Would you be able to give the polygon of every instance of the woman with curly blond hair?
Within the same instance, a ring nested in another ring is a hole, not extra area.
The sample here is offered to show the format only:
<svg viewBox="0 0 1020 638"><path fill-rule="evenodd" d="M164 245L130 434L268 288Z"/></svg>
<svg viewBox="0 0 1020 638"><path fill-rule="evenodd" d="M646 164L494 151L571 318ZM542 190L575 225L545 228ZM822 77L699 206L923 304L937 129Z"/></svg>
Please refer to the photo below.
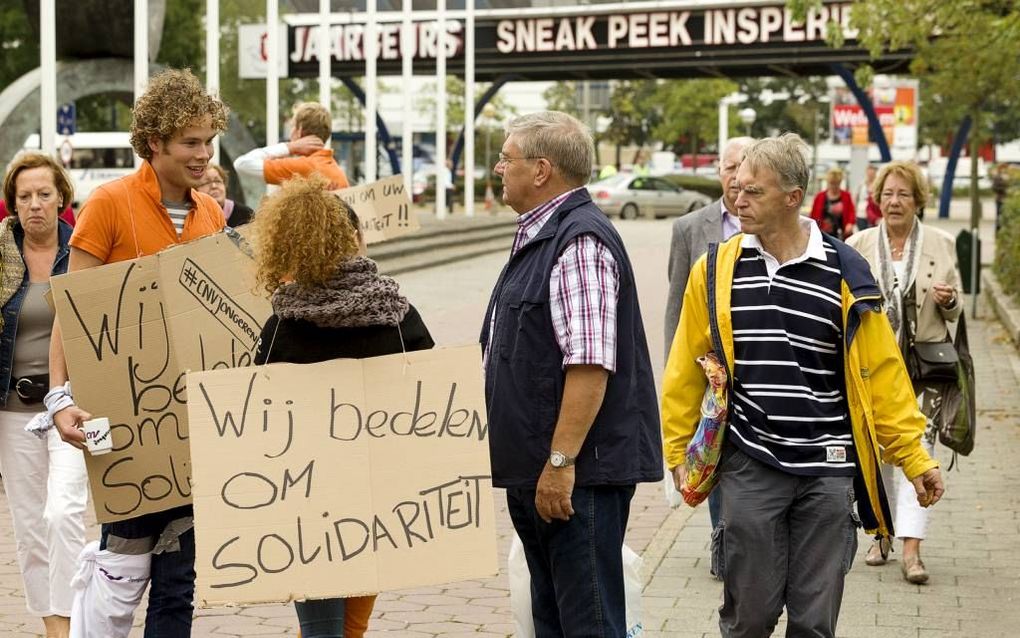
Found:
<svg viewBox="0 0 1020 638"><path fill-rule="evenodd" d="M274 313L264 326L255 364L279 362L312 363L341 358L364 358L432 348L434 343L417 310L400 294L395 280L378 274L376 263L368 258L356 213L345 203L324 189L324 179L292 178L262 203L255 217L257 283L270 294ZM295 603L303 638L360 638L366 630L376 596L299 601Z"/></svg>

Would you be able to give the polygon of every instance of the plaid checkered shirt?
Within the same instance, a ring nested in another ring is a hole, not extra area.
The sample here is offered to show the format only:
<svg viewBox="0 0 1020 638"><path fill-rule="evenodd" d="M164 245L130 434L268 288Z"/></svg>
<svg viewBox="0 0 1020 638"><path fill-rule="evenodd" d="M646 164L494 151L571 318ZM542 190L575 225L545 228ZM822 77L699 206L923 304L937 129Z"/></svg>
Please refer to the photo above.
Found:
<svg viewBox="0 0 1020 638"><path fill-rule="evenodd" d="M610 250L593 236L586 234L576 238L563 250L550 274L550 309L556 340L563 355L563 365L599 365L613 373L616 368L616 313L619 289L619 270ZM519 216L517 230L511 252L511 257L535 237L557 209L570 195L584 187L580 187L564 193ZM490 321L490 335L495 328L495 312Z"/></svg>

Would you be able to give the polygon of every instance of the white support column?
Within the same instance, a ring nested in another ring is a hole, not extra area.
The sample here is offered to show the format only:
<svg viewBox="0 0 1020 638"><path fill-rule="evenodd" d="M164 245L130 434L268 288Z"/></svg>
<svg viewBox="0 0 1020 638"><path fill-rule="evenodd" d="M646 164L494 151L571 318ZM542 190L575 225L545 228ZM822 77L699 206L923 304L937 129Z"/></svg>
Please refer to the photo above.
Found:
<svg viewBox="0 0 1020 638"><path fill-rule="evenodd" d="M369 184L377 179L377 126L376 122L377 110L377 64L378 34L376 18L376 0L367 0L366 5L367 10L364 40L364 51L366 60L365 89L366 102L365 107L365 179Z"/></svg>
<svg viewBox="0 0 1020 638"><path fill-rule="evenodd" d="M436 100L436 154L435 158L436 176L436 217L440 220L445 219L447 215L446 191L444 181L447 155L446 148L446 114L447 102L446 79L446 53L447 39L445 18L446 4L445 0L437 0L437 19L436 23L437 37L436 62L436 81L437 85Z"/></svg>
<svg viewBox="0 0 1020 638"><path fill-rule="evenodd" d="M462 157L465 177L464 184L464 206L466 217L474 217L474 194L475 178L474 174L475 160L475 118L474 107L476 99L475 94L475 0L466 0L465 39L464 53L465 57L465 105L464 112L465 118L464 151Z"/></svg>
<svg viewBox="0 0 1020 638"><path fill-rule="evenodd" d="M402 65L402 85L405 91L410 90L413 80L413 61L415 45L415 39L412 30L412 0L403 0L401 39ZM412 123L413 115L412 104L413 100L406 98L403 102L402 131L402 148L401 169L403 174L405 191L410 197L412 191L413 161L413 130Z"/></svg>
<svg viewBox="0 0 1020 638"><path fill-rule="evenodd" d="M319 98L320 104L332 113L331 100L331 39L330 34L331 12L330 0L320 0L319 7L318 51L319 59Z"/></svg>
<svg viewBox="0 0 1020 638"><path fill-rule="evenodd" d="M266 78L266 145L272 145L278 143L280 139L279 122L279 69L278 65L279 51L279 23L278 0L266 0L266 16L267 34L266 47L267 55Z"/></svg>
<svg viewBox="0 0 1020 638"><path fill-rule="evenodd" d="M219 60L220 56L219 37L219 28L220 24L219 13L219 0L206 0L206 88L209 93L218 97L220 93L220 73ZM213 142L213 163L220 164L220 139L218 135Z"/></svg>
<svg viewBox="0 0 1020 638"><path fill-rule="evenodd" d="M40 70L41 74L40 95L40 151L47 155L54 156L56 149L55 139L57 124L56 70L55 0L40 0Z"/></svg>
<svg viewBox="0 0 1020 638"><path fill-rule="evenodd" d="M133 52L134 58L133 76L134 80L134 98L135 102L143 94L147 85L149 60L148 51L148 0L134 0L134 48ZM141 165L142 160L136 153L135 158L136 167Z"/></svg>

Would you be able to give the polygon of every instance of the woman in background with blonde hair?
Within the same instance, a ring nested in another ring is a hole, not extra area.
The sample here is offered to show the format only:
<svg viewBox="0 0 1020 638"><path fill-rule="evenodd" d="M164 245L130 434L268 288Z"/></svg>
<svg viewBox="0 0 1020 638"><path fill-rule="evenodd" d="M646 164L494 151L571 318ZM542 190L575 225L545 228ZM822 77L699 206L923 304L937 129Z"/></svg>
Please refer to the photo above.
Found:
<svg viewBox="0 0 1020 638"><path fill-rule="evenodd" d="M947 322L955 321L962 312L958 291L960 281L953 237L944 231L922 224L920 218L928 198L927 183L919 167L911 162L895 161L882 168L874 182L872 192L884 216L877 226L854 235L847 242L866 258L882 292L890 322L898 338L904 359L912 356L910 342L944 342L950 335ZM929 511L917 503L914 486L900 472L893 476L892 467L883 464L883 477L893 510L895 533L903 542L901 566L904 579L915 584L925 583L929 576L920 554L920 545L926 535ZM933 458L937 428L945 385L912 378L919 408L928 420L922 443ZM878 539L866 556L866 563L872 566L885 565L891 546L889 539Z"/></svg>
<svg viewBox="0 0 1020 638"><path fill-rule="evenodd" d="M434 343L419 314L399 292L396 280L378 274L376 263L368 258L356 213L336 196L325 191L325 179L295 177L285 182L279 190L262 202L255 217L256 268L258 285L271 294L273 314L265 324L254 363L312 363L341 358L364 358L432 348ZM299 601L295 603L303 638L360 638L366 630L376 596Z"/></svg>
<svg viewBox="0 0 1020 638"><path fill-rule="evenodd" d="M48 155L32 152L15 157L3 181L3 199L13 215L0 223L0 302L2 306L0 329L0 468L13 522L18 561L25 587L25 598L29 613L43 619L47 638L68 637L73 594L70 584L85 538L84 514L87 496L87 478L82 452L62 442L56 428L25 430L30 423L46 423L36 414L48 412L43 401L49 390L49 342L55 314L45 299L51 276L67 272L72 228L58 216L73 199L73 189L66 171Z"/></svg>
<svg viewBox="0 0 1020 638"><path fill-rule="evenodd" d="M839 239L844 239L852 234L856 227L856 213L851 194L841 187L844 176L842 169L834 168L826 172L827 188L817 194L813 202L811 218L815 220L822 231Z"/></svg>

